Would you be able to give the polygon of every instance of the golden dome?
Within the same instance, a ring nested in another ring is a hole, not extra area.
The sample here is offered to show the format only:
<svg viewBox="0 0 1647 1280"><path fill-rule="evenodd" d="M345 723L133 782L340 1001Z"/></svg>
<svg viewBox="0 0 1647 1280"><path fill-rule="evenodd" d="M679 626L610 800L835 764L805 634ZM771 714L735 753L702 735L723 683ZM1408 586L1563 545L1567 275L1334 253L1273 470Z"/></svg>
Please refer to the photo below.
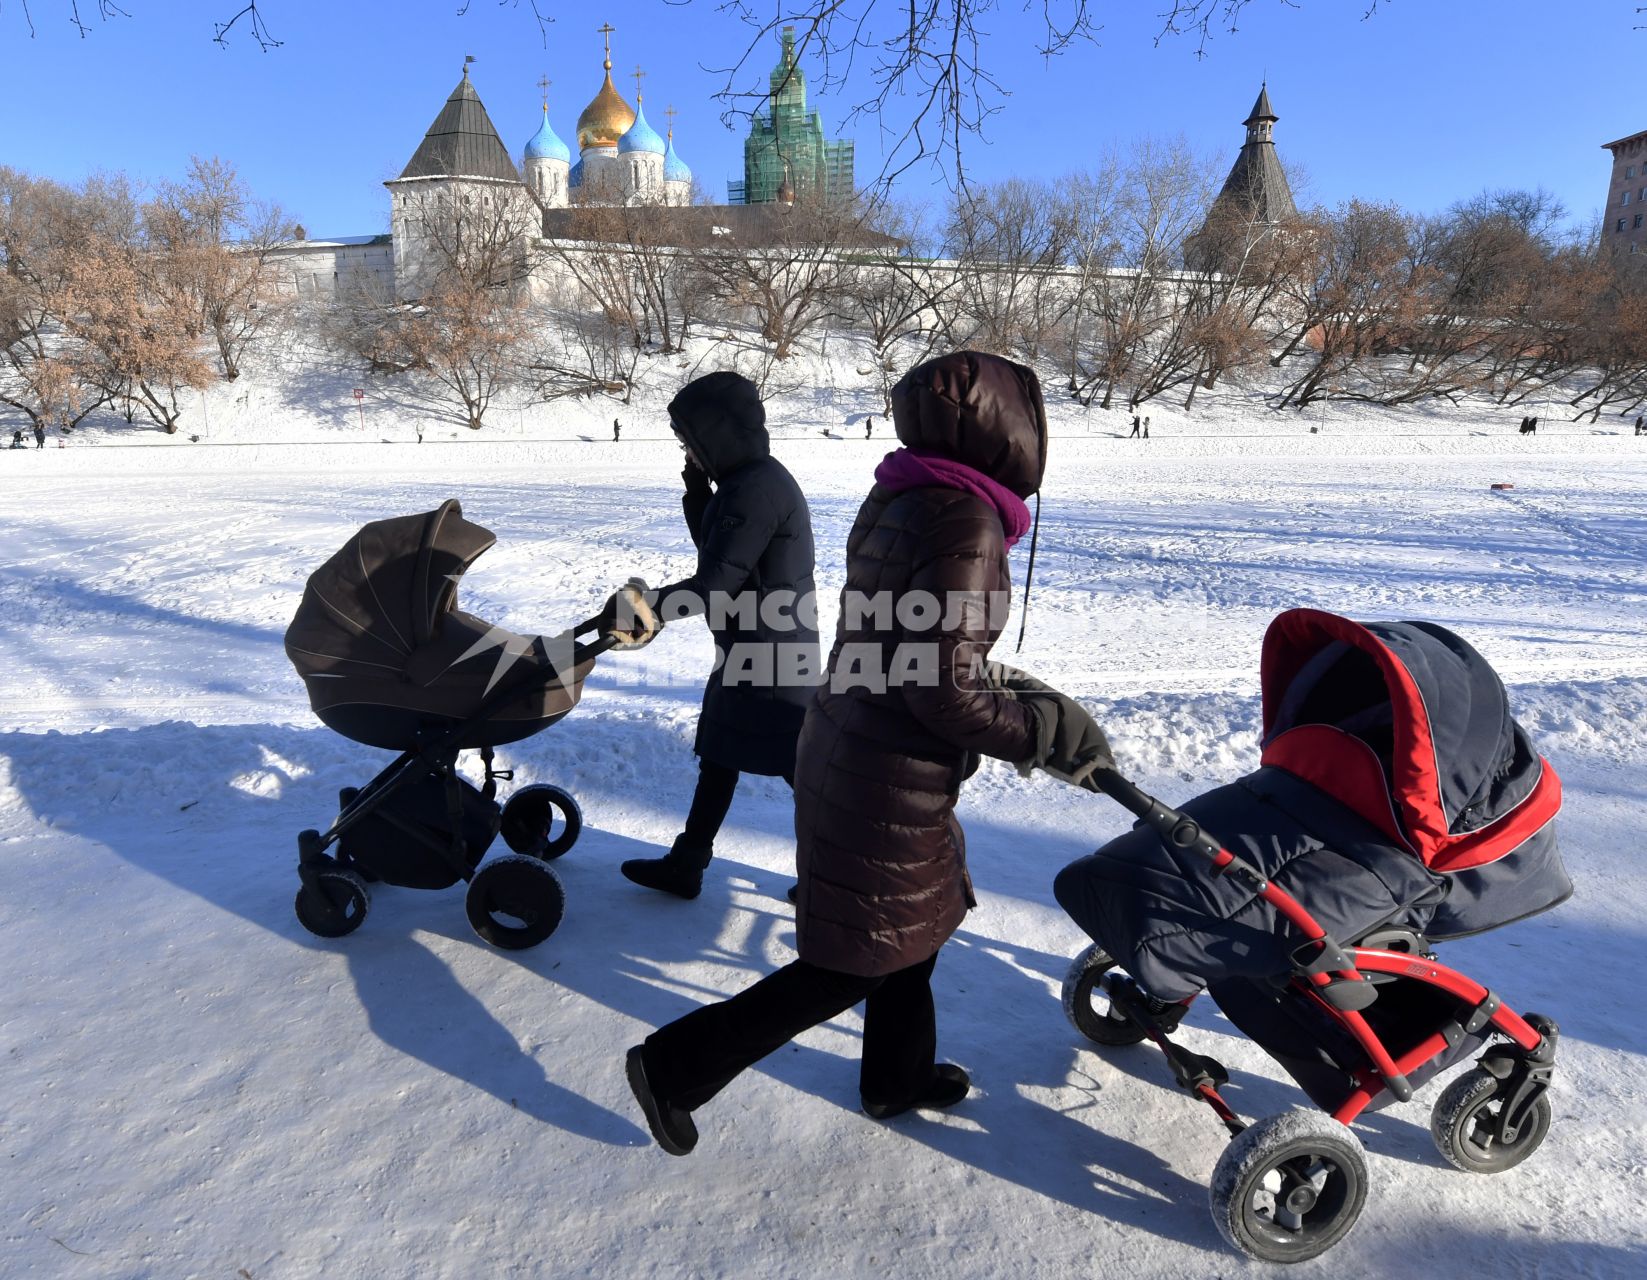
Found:
<svg viewBox="0 0 1647 1280"><path fill-rule="evenodd" d="M614 146L635 121L636 113L614 88L610 73L611 64L607 60L605 80L599 92L577 119L577 138L580 149Z"/></svg>

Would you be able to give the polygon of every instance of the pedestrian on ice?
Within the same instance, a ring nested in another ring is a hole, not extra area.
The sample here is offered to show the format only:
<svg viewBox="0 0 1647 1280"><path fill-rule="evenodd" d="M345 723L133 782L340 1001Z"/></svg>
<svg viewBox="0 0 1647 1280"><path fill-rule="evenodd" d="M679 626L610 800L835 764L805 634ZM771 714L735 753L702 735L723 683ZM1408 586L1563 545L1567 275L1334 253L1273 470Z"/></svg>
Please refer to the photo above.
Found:
<svg viewBox="0 0 1647 1280"><path fill-rule="evenodd" d="M872 438L874 419L873 415L866 415L866 421L865 440Z"/></svg>
<svg viewBox="0 0 1647 1280"><path fill-rule="evenodd" d="M1145 416L1143 423L1143 427L1142 438L1147 439L1150 437L1150 416Z"/></svg>
<svg viewBox="0 0 1647 1280"><path fill-rule="evenodd" d="M671 425L685 453L683 513L699 557L694 575L650 593L637 579L607 602L604 630L626 646L647 643L665 623L705 613L717 647L717 664L706 685L694 744L700 774L684 827L665 857L624 861L619 870L632 882L688 899L696 898L742 772L794 780L796 742L820 669L813 576L814 549L809 510L802 491L783 464L771 457L764 408L754 383L734 372L713 372L686 385L668 406ZM634 609L633 627L618 629L624 604Z"/></svg>
<svg viewBox="0 0 1647 1280"><path fill-rule="evenodd" d="M1132 429L1129 438L1137 438L1140 436L1141 420L1139 415L1134 414L1132 420Z"/></svg>
<svg viewBox="0 0 1647 1280"><path fill-rule="evenodd" d="M621 438L621 427L619 419L615 418L613 424L613 442L619 442Z"/></svg>
<svg viewBox="0 0 1647 1280"><path fill-rule="evenodd" d="M893 390L893 423L903 448L885 456L848 539L846 580L834 652L802 731L795 779L798 886L796 959L728 1000L702 1007L654 1032L627 1054L626 1073L655 1138L670 1154L687 1155L698 1139L692 1115L743 1070L806 1029L865 1002L859 1090L865 1113L881 1120L915 1108L946 1108L966 1098L970 1081L963 1067L937 1061L931 977L939 949L975 903L955 806L961 784L985 755L1074 776L1108 761L1108 744L1079 704L1011 670L985 671L982 664L1002 628L1010 586L1007 552L1031 526L1024 499L1040 487L1048 448L1044 407L1034 371L996 356L962 351L917 366ZM906 652L926 671L899 678L895 667L864 678L863 655ZM937 601L919 626L910 607L918 601Z"/></svg>
<svg viewBox="0 0 1647 1280"><path fill-rule="evenodd" d="M36 423L33 429L37 449L43 449L46 438L46 432L43 424Z"/></svg>

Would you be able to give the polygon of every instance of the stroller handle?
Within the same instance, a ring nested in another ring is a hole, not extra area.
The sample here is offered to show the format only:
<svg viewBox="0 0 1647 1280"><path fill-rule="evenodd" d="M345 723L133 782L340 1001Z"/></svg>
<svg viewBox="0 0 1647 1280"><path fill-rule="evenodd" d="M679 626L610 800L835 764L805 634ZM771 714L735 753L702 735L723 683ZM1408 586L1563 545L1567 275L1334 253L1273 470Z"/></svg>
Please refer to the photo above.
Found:
<svg viewBox="0 0 1647 1280"><path fill-rule="evenodd" d="M1112 767L1104 767L1094 770L1090 777L1094 787L1116 801L1139 818L1145 817L1158 802L1137 787Z"/></svg>
<svg viewBox="0 0 1647 1280"><path fill-rule="evenodd" d="M1260 886L1266 882L1262 874L1224 848L1218 839L1204 830L1196 819L1165 804L1141 790L1112 767L1102 767L1093 771L1089 778L1090 785L1118 802L1145 825L1153 829L1168 847L1197 852L1212 861L1216 874L1231 871L1242 874Z"/></svg>

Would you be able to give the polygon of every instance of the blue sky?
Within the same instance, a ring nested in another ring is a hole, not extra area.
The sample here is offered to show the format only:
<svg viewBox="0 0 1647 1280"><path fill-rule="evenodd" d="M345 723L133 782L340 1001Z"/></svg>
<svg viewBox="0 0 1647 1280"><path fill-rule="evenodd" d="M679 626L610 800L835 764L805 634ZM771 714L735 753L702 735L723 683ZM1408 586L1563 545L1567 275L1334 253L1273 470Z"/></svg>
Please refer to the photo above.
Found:
<svg viewBox="0 0 1647 1280"><path fill-rule="evenodd" d="M212 24L237 10L241 0L121 0L132 17L98 25L81 40L64 20L69 0L31 0L37 34L30 39L17 1L0 6L0 43L13 85L0 163L73 182L100 168L147 178L180 175L192 152L233 160L259 195L280 201L316 236L372 233L388 227L384 182L402 168L473 54L475 84L505 142L516 155L538 125L540 76L551 78L551 122L570 143L577 116L601 83L599 23L611 21L616 72L644 66L647 116L661 132L665 105L677 107L677 149L716 200L741 170L742 127L727 130L714 96L748 34L709 0L682 7L657 0L537 1L553 19L546 48L526 4L473 0L461 16L459 0L260 0L271 29L284 45L265 54L245 35L225 49L212 43ZM1487 188L1545 186L1586 220L1603 202L1609 165L1599 144L1647 128L1647 34L1631 0L1386 0L1363 22L1367 0L1253 0L1234 35L1218 33L1200 60L1191 39L1154 40L1162 0L1097 0L1106 26L1100 41L1046 62L1034 55L1034 10L1007 0L984 20L987 62L1012 93L967 157L971 177L1054 176L1139 136L1178 137L1227 163L1241 142L1243 120L1267 74L1280 153L1307 201L1334 204L1356 195L1431 211ZM881 166L877 134L866 123L856 127L860 180ZM834 132L854 97L854 87L813 100ZM911 197L942 196L942 177L917 168L899 186ZM752 59L750 76L763 76L777 58L775 46ZM617 87L632 101L634 80L620 74Z"/></svg>

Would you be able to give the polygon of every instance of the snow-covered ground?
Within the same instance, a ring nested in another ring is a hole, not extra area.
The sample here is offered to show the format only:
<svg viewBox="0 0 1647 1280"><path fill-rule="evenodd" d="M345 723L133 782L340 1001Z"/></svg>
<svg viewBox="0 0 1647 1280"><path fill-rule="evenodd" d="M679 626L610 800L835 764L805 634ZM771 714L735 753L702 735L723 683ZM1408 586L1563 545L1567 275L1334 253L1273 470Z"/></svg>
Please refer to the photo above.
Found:
<svg viewBox="0 0 1647 1280"><path fill-rule="evenodd" d="M0 453L0 1148L0 1274L34 1277L589 1276L1226 1276L1262 1270L1226 1250L1206 1213L1204 1188L1224 1135L1148 1049L1096 1052L1062 1018L1057 988L1083 938L1050 898L1054 872L1124 827L1109 802L990 764L967 786L962 811L981 902L937 966L941 1052L970 1069L978 1091L956 1112L875 1123L857 1112L855 1013L799 1038L699 1113L704 1140L686 1161L653 1147L622 1079L622 1052L655 1025L744 985L792 955L790 815L782 783L746 781L698 902L664 901L623 881L616 864L666 847L691 794L691 729L711 650L701 627L672 627L645 653L604 658L571 718L503 752L518 784L551 779L578 794L589 827L557 868L568 888L566 922L542 947L505 954L470 934L460 893L378 889L365 927L338 943L312 938L294 920L295 832L330 820L338 787L367 779L384 759L314 723L280 643L305 577L362 522L456 498L500 539L465 580L464 607L518 631L552 631L580 618L631 572L661 582L691 563L677 501L680 456L663 432L660 398L500 412L496 431L430 430L418 446L403 404L359 426L346 375L298 393L251 381L216 392L200 443L92 429L64 448ZM1446 959L1563 1026L1551 1138L1529 1164L1491 1180L1455 1172L1432 1149L1426 1123L1438 1086L1360 1126L1374 1173L1370 1205L1351 1239L1301 1274L1643 1275L1647 1267L1647 1040L1636 964L1647 945L1647 441L1570 426L1515 438L1520 409L1276 419L1230 400L1197 419L1159 410L1149 444L1112 438L1126 419L1058 404L1027 640L1011 660L1088 700L1139 782L1171 799L1191 796L1254 765L1258 640L1276 611L1305 604L1361 617L1424 617L1458 629L1499 666L1522 717L1567 784L1563 843L1578 893L1555 913L1446 949ZM863 392L785 397L776 449L812 498L824 598L840 586L844 535L886 440L862 441ZM1211 1009L1196 1009L1185 1040L1235 1069L1231 1100L1251 1117L1291 1107L1302 1097Z"/></svg>

